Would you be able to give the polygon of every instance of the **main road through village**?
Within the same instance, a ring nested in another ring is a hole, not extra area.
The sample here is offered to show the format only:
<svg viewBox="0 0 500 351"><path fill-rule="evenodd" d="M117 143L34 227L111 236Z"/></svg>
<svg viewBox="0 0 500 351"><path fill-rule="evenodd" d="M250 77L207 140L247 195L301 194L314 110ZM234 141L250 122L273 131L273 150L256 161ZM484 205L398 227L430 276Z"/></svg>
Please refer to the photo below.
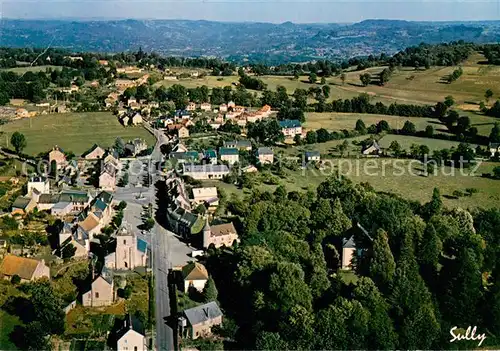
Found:
<svg viewBox="0 0 500 351"><path fill-rule="evenodd" d="M150 262L155 284L155 312L156 330L153 347L157 350L174 350L174 342L173 329L165 322L170 315L170 307L168 281L168 273L170 268L186 263L189 259L189 254L193 250L180 241L175 235L156 222L150 233L140 233L136 227L141 224L143 214L147 209L148 204L152 204L154 214L157 208L157 201L155 191L155 183L162 180L161 172L156 171L155 164L162 161L160 146L168 142L163 132L144 126L156 137L156 145L149 159L143 162L149 161L148 170L152 177L149 187L141 186L140 183L144 173L138 176L131 172L129 178L129 186L125 188L119 188L114 196L117 201L123 200L127 202L127 207L124 214L124 222L133 230L137 232L139 237L149 243L151 250Z"/></svg>

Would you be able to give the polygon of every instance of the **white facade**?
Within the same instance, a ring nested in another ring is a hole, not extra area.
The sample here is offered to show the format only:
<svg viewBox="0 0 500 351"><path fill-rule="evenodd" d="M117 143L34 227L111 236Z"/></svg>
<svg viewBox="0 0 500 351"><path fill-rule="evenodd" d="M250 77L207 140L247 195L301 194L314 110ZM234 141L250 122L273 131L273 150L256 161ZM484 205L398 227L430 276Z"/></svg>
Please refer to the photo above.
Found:
<svg viewBox="0 0 500 351"><path fill-rule="evenodd" d="M117 350L122 351L146 351L147 349L146 344L146 340L145 336L141 334L136 331L131 329L124 334L117 342Z"/></svg>

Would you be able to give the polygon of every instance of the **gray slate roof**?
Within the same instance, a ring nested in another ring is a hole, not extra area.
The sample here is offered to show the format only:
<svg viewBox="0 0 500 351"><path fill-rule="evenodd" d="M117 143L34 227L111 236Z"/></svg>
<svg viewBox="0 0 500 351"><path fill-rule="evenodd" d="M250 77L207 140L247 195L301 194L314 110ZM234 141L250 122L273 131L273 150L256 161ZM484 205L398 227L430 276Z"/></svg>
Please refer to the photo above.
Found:
<svg viewBox="0 0 500 351"><path fill-rule="evenodd" d="M223 315L219 307L215 301L212 302L189 309L185 310L184 313L190 325L196 325L216 318Z"/></svg>

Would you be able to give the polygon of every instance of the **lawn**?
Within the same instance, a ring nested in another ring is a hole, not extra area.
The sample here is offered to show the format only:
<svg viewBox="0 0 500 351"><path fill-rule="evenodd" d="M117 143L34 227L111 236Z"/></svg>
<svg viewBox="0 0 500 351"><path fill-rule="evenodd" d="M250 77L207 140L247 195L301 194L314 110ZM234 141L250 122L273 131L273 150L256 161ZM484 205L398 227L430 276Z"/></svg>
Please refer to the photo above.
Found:
<svg viewBox="0 0 500 351"><path fill-rule="evenodd" d="M3 134L0 138L0 146L9 146L10 137L15 131L19 131L25 135L27 142L27 146L24 152L31 155L36 155L42 152L50 150L54 145L58 145L66 151L71 151L78 155L84 153L95 143L103 147L108 147L113 145L116 138L120 137L126 141L130 139L139 137L144 138L149 145L153 144L154 140L153 136L140 126L136 127L123 127L112 113L108 112L99 112L95 113L79 113L57 114L42 115L37 117L17 120L7 124L0 126L0 130Z"/></svg>
<svg viewBox="0 0 500 351"><path fill-rule="evenodd" d="M389 82L384 86L371 85L364 87L360 85L359 75L367 72L376 76L384 67L376 67L361 71L354 71L346 73L346 81L343 86L339 77L328 78L328 82L345 91L361 93L365 92L380 98L391 99L396 102L405 103L431 104L439 101L443 101L445 96L452 95L458 104L473 102L478 103L483 100L485 91L489 88L493 89L495 98L500 97L500 91L494 91L500 85L500 67L480 64L478 63L485 60L481 54L475 53L461 65L463 69L463 75L456 81L450 84L445 83L441 80L458 67L433 67L427 70L415 70L411 68L398 69L392 76Z"/></svg>
<svg viewBox="0 0 500 351"><path fill-rule="evenodd" d="M0 69L0 71L12 71L16 73L20 74L28 72L41 72L39 71L45 72L47 68L50 68L54 70L60 70L63 68L60 66L47 65L44 65L40 66L32 66L20 67L10 68Z"/></svg>
<svg viewBox="0 0 500 351"><path fill-rule="evenodd" d="M445 149L445 148L449 149L453 147L457 147L460 143L456 141L452 141L436 139L417 137L413 136L399 135L390 134L386 135L379 140L379 143L382 148L389 148L392 141L397 141L404 150L409 151L412 144L422 145L422 144L427 146L431 152L434 150ZM472 145L470 146L474 147L477 145Z"/></svg>
<svg viewBox="0 0 500 351"><path fill-rule="evenodd" d="M394 193L408 199L424 203L430 200L433 188L438 186L443 196L443 203L449 207L473 208L482 207L486 208L497 207L500 200L500 181L481 177L481 173L491 173L493 168L499 165L499 163L485 162L471 175L464 170L461 174L460 170L445 167L435 176L425 176L421 174L422 167L420 162L411 160L381 159L331 159L333 167L328 167L324 170L310 170L286 171L287 175L286 179L281 179L280 183L286 186L289 191L304 191L309 189L315 191L317 186L336 170L341 169L343 174L356 183L367 182L373 186L376 191ZM211 181L203 183L209 186L217 186L224 190L229 196L233 194L242 195L244 191L231 184ZM456 190L463 191L467 188L476 188L478 192L469 197L462 197L458 199L453 199L449 196ZM269 185L260 183L258 187L262 190L274 191L277 185Z"/></svg>

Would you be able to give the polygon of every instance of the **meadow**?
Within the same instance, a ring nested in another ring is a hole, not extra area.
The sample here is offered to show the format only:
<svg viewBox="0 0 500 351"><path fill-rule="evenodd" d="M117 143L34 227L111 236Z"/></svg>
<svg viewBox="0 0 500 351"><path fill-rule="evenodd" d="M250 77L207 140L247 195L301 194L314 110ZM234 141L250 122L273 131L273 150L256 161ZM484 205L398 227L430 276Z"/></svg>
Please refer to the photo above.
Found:
<svg viewBox="0 0 500 351"><path fill-rule="evenodd" d="M471 174L472 169L462 171L446 167L440 169L437 175L425 176L422 172L423 167L420 162L414 160L398 159L334 159L330 160L332 167L328 167L323 171L314 169L293 171L286 170L286 177L280 180L280 184L284 185L288 191L298 191L315 190L317 186L336 170L339 170L350 179L357 183L367 182L378 192L394 193L406 199L417 201L424 203L430 200L434 187L439 187L443 202L449 208L460 207L466 209L471 209L480 207L489 208L498 206L500 199L500 181L481 177L481 173L491 173L493 168L499 163L484 162ZM249 192L248 189L242 190L231 184L213 181L205 181L204 185L217 186L224 190L229 195L234 194L239 196ZM474 188L479 191L471 196L466 196L455 199L452 195L454 191L458 190L463 192L468 188ZM257 187L262 191L274 191L277 186L260 183Z"/></svg>
<svg viewBox="0 0 500 351"><path fill-rule="evenodd" d="M39 71L45 72L47 68L51 68L53 70L59 70L63 68L60 66L46 65L42 65L40 66L29 66L10 68L0 69L0 71L11 71L20 74L28 72L41 72Z"/></svg>
<svg viewBox="0 0 500 351"><path fill-rule="evenodd" d="M23 152L30 155L36 155L42 152L50 150L55 144L67 151L71 151L78 155L86 151L96 143L103 147L108 147L113 145L116 138L120 137L125 141L135 138L143 138L151 146L155 141L153 136L142 127L123 127L111 112L101 112L97 113L75 113L42 115L32 118L20 119L0 126L0 146L9 147L11 135L18 130L26 136L27 146Z"/></svg>

